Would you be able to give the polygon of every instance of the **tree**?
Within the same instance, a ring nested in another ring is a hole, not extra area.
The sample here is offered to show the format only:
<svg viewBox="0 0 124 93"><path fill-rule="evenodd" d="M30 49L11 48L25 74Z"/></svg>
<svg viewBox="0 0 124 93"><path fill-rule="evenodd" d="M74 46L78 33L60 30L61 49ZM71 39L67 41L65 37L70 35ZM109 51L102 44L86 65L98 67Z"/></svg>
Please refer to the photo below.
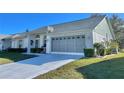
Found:
<svg viewBox="0 0 124 93"><path fill-rule="evenodd" d="M111 18L110 19L111 24L114 32L115 34L115 36L120 48L124 48L123 43L124 45L123 39L124 41L124 20L117 15L118 14L113 14Z"/></svg>
<svg viewBox="0 0 124 93"><path fill-rule="evenodd" d="M110 19L110 21L112 25L112 27L115 33L119 32L121 30L121 26L124 25L124 23L123 19L122 19L117 15L115 14L114 13Z"/></svg>
<svg viewBox="0 0 124 93"><path fill-rule="evenodd" d="M111 18L110 19L111 24L114 32L115 34L116 39L120 46L122 37L124 37L124 33L123 35L124 30L123 25L124 27L124 23L123 19L118 16L119 15L113 14Z"/></svg>
<svg viewBox="0 0 124 93"><path fill-rule="evenodd" d="M100 13L93 13L94 14L91 14L90 18L91 16L91 18L100 16L104 16L103 17L107 15Z"/></svg>

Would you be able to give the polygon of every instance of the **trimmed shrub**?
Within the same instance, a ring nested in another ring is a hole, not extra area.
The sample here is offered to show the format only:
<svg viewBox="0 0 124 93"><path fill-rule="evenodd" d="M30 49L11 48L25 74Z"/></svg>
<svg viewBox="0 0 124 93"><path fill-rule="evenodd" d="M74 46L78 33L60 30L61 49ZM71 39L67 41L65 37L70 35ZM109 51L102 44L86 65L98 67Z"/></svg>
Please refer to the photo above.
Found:
<svg viewBox="0 0 124 93"><path fill-rule="evenodd" d="M106 55L108 55L112 54L112 50L113 49L109 48L107 49L106 50Z"/></svg>
<svg viewBox="0 0 124 93"><path fill-rule="evenodd" d="M44 49L42 48L31 48L31 52L34 53L39 53L43 52Z"/></svg>
<svg viewBox="0 0 124 93"><path fill-rule="evenodd" d="M9 52L13 52L20 53L27 52L27 49L25 48L10 48L5 51Z"/></svg>
<svg viewBox="0 0 124 93"><path fill-rule="evenodd" d="M106 49L101 49L99 50L100 56L105 56L106 54Z"/></svg>
<svg viewBox="0 0 124 93"><path fill-rule="evenodd" d="M96 49L95 53L96 51L96 55L100 56L104 56L105 54L105 48L103 44L101 43L95 43L94 46L95 50Z"/></svg>
<svg viewBox="0 0 124 93"><path fill-rule="evenodd" d="M89 48L85 48L87 49L84 49L84 53L85 57L93 57L94 55L94 49Z"/></svg>

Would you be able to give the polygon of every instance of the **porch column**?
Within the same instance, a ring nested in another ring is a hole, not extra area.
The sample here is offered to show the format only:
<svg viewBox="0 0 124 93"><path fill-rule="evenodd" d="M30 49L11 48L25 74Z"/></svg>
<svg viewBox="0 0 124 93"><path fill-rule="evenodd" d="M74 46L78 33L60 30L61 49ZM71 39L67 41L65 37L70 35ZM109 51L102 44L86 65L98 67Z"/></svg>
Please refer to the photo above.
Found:
<svg viewBox="0 0 124 93"><path fill-rule="evenodd" d="M16 41L12 40L12 48L15 48L15 42Z"/></svg>
<svg viewBox="0 0 124 93"><path fill-rule="evenodd" d="M50 36L47 36L46 41L47 39L46 44L46 53L50 53L51 51L51 40Z"/></svg>
<svg viewBox="0 0 124 93"><path fill-rule="evenodd" d="M30 42L30 35L27 35L27 53L31 53L31 49Z"/></svg>

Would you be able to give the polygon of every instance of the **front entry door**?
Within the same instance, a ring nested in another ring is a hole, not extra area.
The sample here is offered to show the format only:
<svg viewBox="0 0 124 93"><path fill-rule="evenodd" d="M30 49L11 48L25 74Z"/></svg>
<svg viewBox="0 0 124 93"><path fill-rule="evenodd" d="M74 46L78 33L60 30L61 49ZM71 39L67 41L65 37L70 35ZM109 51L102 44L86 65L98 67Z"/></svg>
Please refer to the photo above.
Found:
<svg viewBox="0 0 124 93"><path fill-rule="evenodd" d="M40 44L39 40L35 40L35 48L39 48L39 42Z"/></svg>

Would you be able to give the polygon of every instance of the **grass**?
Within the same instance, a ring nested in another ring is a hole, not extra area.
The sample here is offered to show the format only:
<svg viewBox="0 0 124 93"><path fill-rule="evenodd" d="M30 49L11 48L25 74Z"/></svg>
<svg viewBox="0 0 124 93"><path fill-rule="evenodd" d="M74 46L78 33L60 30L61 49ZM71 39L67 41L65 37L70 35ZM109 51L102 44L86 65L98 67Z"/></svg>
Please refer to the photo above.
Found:
<svg viewBox="0 0 124 93"><path fill-rule="evenodd" d="M30 55L18 53L14 53L4 52L0 52L0 64L5 64L13 62L15 62L26 59L30 58L35 57L34 55Z"/></svg>
<svg viewBox="0 0 124 93"><path fill-rule="evenodd" d="M103 58L88 58L80 59L78 60L61 67L59 69L51 71L45 74L37 76L35 79L83 79L81 78L88 79L124 79L124 53L120 53L116 55L110 55Z"/></svg>

